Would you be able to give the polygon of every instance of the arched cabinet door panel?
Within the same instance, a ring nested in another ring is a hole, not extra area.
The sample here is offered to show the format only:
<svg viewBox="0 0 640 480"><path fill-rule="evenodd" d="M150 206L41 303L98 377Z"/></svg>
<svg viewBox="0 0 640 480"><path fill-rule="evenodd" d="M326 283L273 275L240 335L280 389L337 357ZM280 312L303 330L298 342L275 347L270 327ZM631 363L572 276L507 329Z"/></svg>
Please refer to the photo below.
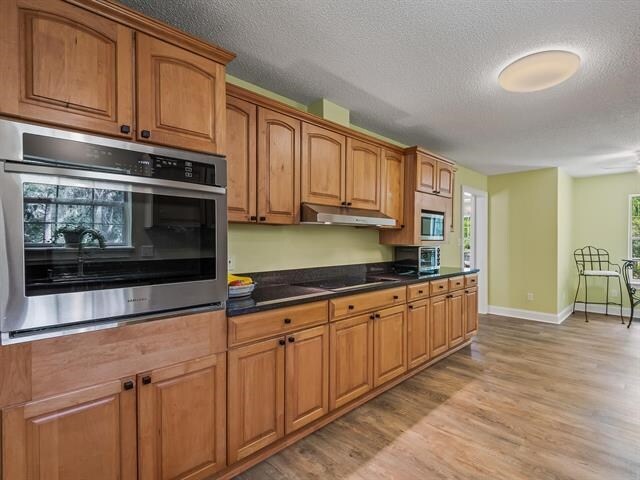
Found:
<svg viewBox="0 0 640 480"><path fill-rule="evenodd" d="M373 210L380 210L381 204L381 175L382 155L380 147L352 138L347 138L347 145L346 170L346 200L349 207L358 208Z"/></svg>
<svg viewBox="0 0 640 480"><path fill-rule="evenodd" d="M131 138L133 131L133 31L124 26L61 1L29 0L7 0L2 2L2 28L0 32L0 70L2 78L0 93L0 113L50 124L76 128L93 132Z"/></svg>
<svg viewBox="0 0 640 480"><path fill-rule="evenodd" d="M224 66L215 62L157 39L139 33L136 37L136 45L138 116L137 140L180 148L215 153L224 151L224 124L226 109Z"/></svg>

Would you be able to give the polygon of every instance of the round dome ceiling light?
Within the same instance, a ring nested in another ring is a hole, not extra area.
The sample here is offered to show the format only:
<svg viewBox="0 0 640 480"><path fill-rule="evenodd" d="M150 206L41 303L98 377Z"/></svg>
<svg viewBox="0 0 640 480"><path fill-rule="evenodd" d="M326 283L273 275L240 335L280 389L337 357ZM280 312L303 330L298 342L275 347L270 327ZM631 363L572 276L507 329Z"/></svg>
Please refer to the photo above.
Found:
<svg viewBox="0 0 640 480"><path fill-rule="evenodd" d="M502 88L511 92L533 92L550 88L563 82L575 74L580 65L580 57L574 53L562 50L549 50L527 55L506 66L499 75L498 80Z"/></svg>

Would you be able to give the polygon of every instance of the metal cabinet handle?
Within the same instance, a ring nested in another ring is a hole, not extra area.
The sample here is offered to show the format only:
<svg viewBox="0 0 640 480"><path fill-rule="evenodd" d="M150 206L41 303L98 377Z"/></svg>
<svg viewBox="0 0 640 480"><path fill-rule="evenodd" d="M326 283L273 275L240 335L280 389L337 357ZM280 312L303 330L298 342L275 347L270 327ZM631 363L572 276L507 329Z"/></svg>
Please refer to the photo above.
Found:
<svg viewBox="0 0 640 480"><path fill-rule="evenodd" d="M141 133L141 137L146 139L150 138L151 134L152 133L148 130L142 130Z"/></svg>
<svg viewBox="0 0 640 480"><path fill-rule="evenodd" d="M398 300L399 298L399 296L398 295L394 295L393 298L394 300Z"/></svg>
<svg viewBox="0 0 640 480"><path fill-rule="evenodd" d="M418 290L418 292L419 294L423 294L423 290Z"/></svg>
<svg viewBox="0 0 640 480"><path fill-rule="evenodd" d="M128 125L121 125L120 129L121 133L125 134L129 134L131 130L130 126Z"/></svg>
<svg viewBox="0 0 640 480"><path fill-rule="evenodd" d="M375 318L374 315L375 314L372 314L368 317L372 320Z"/></svg>
<svg viewBox="0 0 640 480"><path fill-rule="evenodd" d="M348 309L351 310L353 310L355 308L354 305L348 305Z"/></svg>
<svg viewBox="0 0 640 480"><path fill-rule="evenodd" d="M124 382L123 385L124 390L129 390L133 389L135 385L133 381L132 380L128 380Z"/></svg>
<svg viewBox="0 0 640 480"><path fill-rule="evenodd" d="M284 346L286 342L285 341L284 339L280 339L278 343L279 343L280 346Z"/></svg>
<svg viewBox="0 0 640 480"><path fill-rule="evenodd" d="M257 221L257 216L250 216L250 220L253 221Z"/></svg>
<svg viewBox="0 0 640 480"><path fill-rule="evenodd" d="M348 202L345 201L341 202L341 204L342 206L346 206L348 204L346 203Z"/></svg>
<svg viewBox="0 0 640 480"><path fill-rule="evenodd" d="M259 221L263 222L267 220L265 216L260 216L259 219Z"/></svg>
<svg viewBox="0 0 640 480"><path fill-rule="evenodd" d="M295 342L295 337L291 336L292 337L288 337L288 341L291 343Z"/></svg>
<svg viewBox="0 0 640 480"><path fill-rule="evenodd" d="M409 309L413 309L415 307L413 305L409 305L408 307Z"/></svg>
<svg viewBox="0 0 640 480"><path fill-rule="evenodd" d="M375 318L379 319L380 317L381 319L381 315L379 313L375 313Z"/></svg>
<svg viewBox="0 0 640 480"><path fill-rule="evenodd" d="M284 321L285 324L291 324L292 322L293 321L289 318L285 318Z"/></svg>
<svg viewBox="0 0 640 480"><path fill-rule="evenodd" d="M151 376L147 375L142 378L142 382L145 386L146 385L150 384L152 380Z"/></svg>
<svg viewBox="0 0 640 480"><path fill-rule="evenodd" d="M347 202L347 206L352 206L352 202Z"/></svg>

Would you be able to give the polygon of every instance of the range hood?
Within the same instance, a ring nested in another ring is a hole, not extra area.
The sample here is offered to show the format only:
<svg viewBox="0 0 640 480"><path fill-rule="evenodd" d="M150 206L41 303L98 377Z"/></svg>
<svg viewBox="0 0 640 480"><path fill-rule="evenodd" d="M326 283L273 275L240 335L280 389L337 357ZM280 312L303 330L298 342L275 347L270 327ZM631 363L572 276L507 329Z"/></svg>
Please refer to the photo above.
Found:
<svg viewBox="0 0 640 480"><path fill-rule="evenodd" d="M324 224L371 227L392 227L396 226L396 220L379 212L356 208L331 206L303 203L302 206L301 219L303 224Z"/></svg>

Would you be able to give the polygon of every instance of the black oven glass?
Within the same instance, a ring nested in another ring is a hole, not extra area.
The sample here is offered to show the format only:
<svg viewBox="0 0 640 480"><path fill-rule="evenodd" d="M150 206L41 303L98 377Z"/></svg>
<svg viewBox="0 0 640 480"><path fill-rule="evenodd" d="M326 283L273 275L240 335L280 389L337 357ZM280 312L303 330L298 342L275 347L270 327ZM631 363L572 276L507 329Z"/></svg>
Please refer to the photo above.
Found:
<svg viewBox="0 0 640 480"><path fill-rule="evenodd" d="M25 294L30 296L214 279L216 275L216 235L215 200L191 197L186 193L182 196L170 196L113 189L88 188L40 183L23 183L25 287Z"/></svg>

